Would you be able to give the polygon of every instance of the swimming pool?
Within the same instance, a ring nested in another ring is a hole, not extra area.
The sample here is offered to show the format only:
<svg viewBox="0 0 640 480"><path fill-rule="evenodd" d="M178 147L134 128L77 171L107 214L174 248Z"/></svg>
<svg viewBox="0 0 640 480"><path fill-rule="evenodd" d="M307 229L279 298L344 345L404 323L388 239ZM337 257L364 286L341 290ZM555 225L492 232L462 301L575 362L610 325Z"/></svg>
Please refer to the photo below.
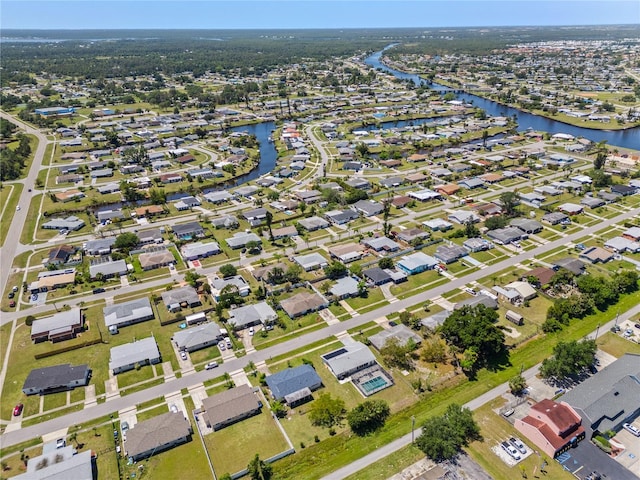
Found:
<svg viewBox="0 0 640 480"><path fill-rule="evenodd" d="M361 384L361 388L367 393L369 393L382 388L387 387L388 383L386 379L380 376L378 376Z"/></svg>

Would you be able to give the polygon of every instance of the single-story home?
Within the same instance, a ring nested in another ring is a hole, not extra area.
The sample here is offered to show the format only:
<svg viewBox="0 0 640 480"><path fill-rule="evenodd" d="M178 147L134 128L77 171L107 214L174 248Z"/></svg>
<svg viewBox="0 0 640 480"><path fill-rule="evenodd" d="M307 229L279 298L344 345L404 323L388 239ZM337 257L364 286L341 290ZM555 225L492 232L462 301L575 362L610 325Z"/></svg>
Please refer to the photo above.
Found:
<svg viewBox="0 0 640 480"><path fill-rule="evenodd" d="M203 242L194 242L196 243L185 244L181 249L181 253L184 259L190 261L198 259L204 258L221 253L221 250L217 242L201 243Z"/></svg>
<svg viewBox="0 0 640 480"><path fill-rule="evenodd" d="M119 260L113 261L108 257L107 261L98 260L90 264L89 269L90 278L94 279L101 275L103 279L122 276L127 274L128 268L125 260Z"/></svg>
<svg viewBox="0 0 640 480"><path fill-rule="evenodd" d="M237 387L229 389L215 395L202 400L202 406L200 410L206 425L214 430L218 430L249 417L259 414L262 406L262 404L250 386L244 384Z"/></svg>
<svg viewBox="0 0 640 480"><path fill-rule="evenodd" d="M264 301L262 301L255 304L247 305L232 309L229 310L230 317L228 322L236 330L244 329L256 325L261 324L265 325L273 323L278 317L277 313L273 309L269 304Z"/></svg>
<svg viewBox="0 0 640 480"><path fill-rule="evenodd" d="M329 306L329 302L321 295L317 293L301 292L279 302L285 312L292 319L306 314L320 310Z"/></svg>
<svg viewBox="0 0 640 480"><path fill-rule="evenodd" d="M168 412L137 423L127 431L126 451L126 455L133 463L190 441L191 440L192 430L190 422L182 413Z"/></svg>
<svg viewBox="0 0 640 480"><path fill-rule="evenodd" d="M205 324L190 328L180 330L174 333L172 340L180 351L192 352L215 345L223 338L222 330L214 323L205 323Z"/></svg>
<svg viewBox="0 0 640 480"><path fill-rule="evenodd" d="M373 366L377 364L374 354L362 342L346 342L344 346L321 356L322 360L339 381L366 368Z"/></svg>
<svg viewBox="0 0 640 480"><path fill-rule="evenodd" d="M312 392L323 386L322 381L312 365L304 364L294 368L288 368L277 373L266 377L266 382L271 392L273 398L278 401L285 401L289 407L293 407L312 399Z"/></svg>
<svg viewBox="0 0 640 480"><path fill-rule="evenodd" d="M439 263L437 259L421 252L416 252L410 255L404 257L398 262L397 266L408 274L415 274L432 269Z"/></svg>
<svg viewBox="0 0 640 480"><path fill-rule="evenodd" d="M305 271L309 271L317 269L322 268L328 265L328 261L321 254L317 253L310 253L312 254L294 256L292 260L302 267Z"/></svg>
<svg viewBox="0 0 640 480"><path fill-rule="evenodd" d="M161 356L154 337L152 336L129 343L113 347L110 350L109 369L116 375L143 365L156 364L161 362Z"/></svg>
<svg viewBox="0 0 640 480"><path fill-rule="evenodd" d="M417 345L421 344L422 339L420 335L413 331L405 325L401 324L398 324L388 329L385 329L378 333L367 338L373 346L379 351L383 348L389 340L393 338L397 339L400 346L406 346L411 340Z"/></svg>
<svg viewBox="0 0 640 480"><path fill-rule="evenodd" d="M195 288L188 286L183 287L166 291L161 294L162 301L170 312L175 312L179 311L183 308L193 308L202 305L200 298Z"/></svg>
<svg viewBox="0 0 640 480"><path fill-rule="evenodd" d="M228 238L225 240L229 247L233 249L244 248L250 242L256 242L261 245L261 241L260 237L256 234L252 232L236 232L233 236Z"/></svg>
<svg viewBox="0 0 640 480"><path fill-rule="evenodd" d="M34 320L31 326L31 340L35 343L39 343L45 341L57 342L67 340L75 337L84 330L84 316L80 308L75 307L68 310L56 313L51 316Z"/></svg>
<svg viewBox="0 0 640 480"><path fill-rule="evenodd" d="M138 260L142 269L146 271L167 266L171 264L175 264L176 260L171 251L167 249L157 251L139 254Z"/></svg>
<svg viewBox="0 0 640 480"><path fill-rule="evenodd" d="M335 284L331 288L329 291L333 296L339 299L349 298L355 296L359 294L358 281L352 277L347 276L337 280Z"/></svg>
<svg viewBox="0 0 640 480"><path fill-rule="evenodd" d="M86 386L89 382L91 371L87 365L72 366L71 364L62 364L31 370L23 385L22 390L25 395L43 395L56 392L71 390L77 387Z"/></svg>
<svg viewBox="0 0 640 480"><path fill-rule="evenodd" d="M184 240L189 240L196 237L204 237L204 230L202 226L197 222L188 222L188 223L176 225L172 226L172 231L179 239Z"/></svg>
<svg viewBox="0 0 640 480"><path fill-rule="evenodd" d="M125 326L134 324L149 320L154 318L153 310L150 301L146 296L142 298L121 303L107 306L103 308L103 313L105 324L110 331L114 328L117 329Z"/></svg>

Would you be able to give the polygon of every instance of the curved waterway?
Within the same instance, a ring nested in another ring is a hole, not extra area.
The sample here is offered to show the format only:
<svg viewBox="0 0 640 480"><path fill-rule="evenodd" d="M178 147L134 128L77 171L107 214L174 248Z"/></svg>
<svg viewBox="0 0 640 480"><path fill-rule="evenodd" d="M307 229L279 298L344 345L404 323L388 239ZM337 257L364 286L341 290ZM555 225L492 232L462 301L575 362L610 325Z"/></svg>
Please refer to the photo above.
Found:
<svg viewBox="0 0 640 480"><path fill-rule="evenodd" d="M607 131L585 128L567 124L547 118L521 111L469 93L458 93L455 97L461 101L469 103L482 109L492 116L506 116L511 117L515 116L518 124L518 129L522 131L530 128L537 131L543 131L551 133L566 133L574 136L587 138L595 142L606 141L607 144L636 150L640 150L640 127L625 130ZM374 53L365 59L366 64L391 74L400 79L413 81L417 85L426 85L437 91L446 92L452 89L436 83L428 84L419 75L404 72L388 67L381 62L381 57L385 49Z"/></svg>

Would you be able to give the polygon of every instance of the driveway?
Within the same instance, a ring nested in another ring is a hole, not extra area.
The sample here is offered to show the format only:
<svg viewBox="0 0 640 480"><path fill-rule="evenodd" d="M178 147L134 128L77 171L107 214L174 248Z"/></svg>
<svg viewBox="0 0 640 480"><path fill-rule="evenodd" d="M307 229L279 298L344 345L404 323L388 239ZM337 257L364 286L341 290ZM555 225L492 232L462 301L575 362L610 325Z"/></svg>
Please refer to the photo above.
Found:
<svg viewBox="0 0 640 480"><path fill-rule="evenodd" d="M619 443L624 445L625 450L616 457L616 461L634 474L640 479L640 437L636 437L629 432L623 429L614 438L614 440ZM633 425L640 426L640 421L636 421Z"/></svg>

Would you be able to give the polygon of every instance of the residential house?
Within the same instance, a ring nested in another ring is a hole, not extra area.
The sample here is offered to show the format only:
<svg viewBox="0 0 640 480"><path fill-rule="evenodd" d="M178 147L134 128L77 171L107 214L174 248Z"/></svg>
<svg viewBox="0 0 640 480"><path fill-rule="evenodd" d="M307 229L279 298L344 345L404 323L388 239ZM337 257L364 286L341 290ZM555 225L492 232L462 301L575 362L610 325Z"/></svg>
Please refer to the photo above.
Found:
<svg viewBox="0 0 640 480"><path fill-rule="evenodd" d="M565 203L557 207L559 211L568 215L574 215L582 213L584 209L581 205L570 203Z"/></svg>
<svg viewBox="0 0 640 480"><path fill-rule="evenodd" d="M121 303L110 305L103 308L103 313L105 324L110 331L126 326L149 320L154 318L154 313L150 301L146 296L142 298Z"/></svg>
<svg viewBox="0 0 640 480"><path fill-rule="evenodd" d="M305 218L299 220L298 224L310 232L325 228L331 224L323 218L316 216L311 217Z"/></svg>
<svg viewBox="0 0 640 480"><path fill-rule="evenodd" d="M51 271L47 270L38 273L38 277L37 281L31 283L28 287L29 293L35 293L44 292L69 285L75 284L76 271L75 268L66 268L66 269Z"/></svg>
<svg viewBox="0 0 640 480"><path fill-rule="evenodd" d="M582 261L571 257L567 257L560 259L553 262L553 266L556 271L560 268L564 268L569 271L575 275L580 275L585 272L586 266Z"/></svg>
<svg viewBox="0 0 640 480"><path fill-rule="evenodd" d="M310 253L312 254L294 256L293 261L302 267L306 271L311 271L317 269L322 268L328 265L328 261L323 256L318 253Z"/></svg>
<svg viewBox="0 0 640 480"><path fill-rule="evenodd" d="M137 423L127 432L126 453L131 462L136 462L191 441L192 429L189 420L181 413L168 412Z"/></svg>
<svg viewBox="0 0 640 480"><path fill-rule="evenodd" d="M468 251L473 253L488 250L494 248L494 244L493 243L481 238L469 238L463 242L463 247L467 249Z"/></svg>
<svg viewBox="0 0 640 480"><path fill-rule="evenodd" d="M138 232L137 235L139 239L139 243L142 245L153 243L159 244L164 242L161 230L157 228L153 229L144 230Z"/></svg>
<svg viewBox="0 0 640 480"><path fill-rule="evenodd" d="M146 205L148 206L139 207L135 209L133 213L134 213L136 217L141 218L147 217L151 217L165 213L164 207L160 205Z"/></svg>
<svg viewBox="0 0 640 480"><path fill-rule="evenodd" d="M55 193L55 197L57 201L64 203L77 199L80 199L86 196L84 193L76 189L72 190L68 190L63 192Z"/></svg>
<svg viewBox="0 0 640 480"><path fill-rule="evenodd" d="M31 326L31 340L35 343L39 343L45 341L50 341L54 343L74 338L84 330L84 324L85 318L80 308L74 307L74 308L56 313L51 316L34 320Z"/></svg>
<svg viewBox="0 0 640 480"><path fill-rule="evenodd" d="M72 390L77 387L87 386L91 375L91 371L87 365L72 366L71 364L62 364L35 369L30 371L23 385L22 390L25 395L43 395L58 392Z"/></svg>
<svg viewBox="0 0 640 480"><path fill-rule="evenodd" d="M215 323L205 323L205 324L190 328L180 330L174 333L172 339L179 351L192 352L216 345L223 337L221 330Z"/></svg>
<svg viewBox="0 0 640 480"><path fill-rule="evenodd" d="M161 356L154 337L152 336L129 343L113 347L110 350L109 369L116 375L123 372L134 369L138 366L142 366L150 364L156 364L161 362Z"/></svg>
<svg viewBox="0 0 640 480"><path fill-rule="evenodd" d="M450 196L456 194L461 188L461 187L455 184L446 184L442 185L438 185L434 187L434 190L440 194Z"/></svg>
<svg viewBox="0 0 640 480"><path fill-rule="evenodd" d="M510 225L519 229L523 232L527 234L534 234L538 233L543 230L543 225L535 220L521 218L517 218L510 221Z"/></svg>
<svg viewBox="0 0 640 480"><path fill-rule="evenodd" d="M250 286L244 278L240 275L236 275L225 278L214 278L209 280L212 288L211 294L216 301L220 301L220 295L224 288L228 286L232 286L237 288L238 294L242 297L248 296L251 290Z"/></svg>
<svg viewBox="0 0 640 480"><path fill-rule="evenodd" d="M47 265L51 265L58 266L67 264L70 265L76 265L81 263L82 259L81 255L76 255L76 248L70 245L60 245L48 251Z"/></svg>
<svg viewBox="0 0 640 480"><path fill-rule="evenodd" d="M581 251L578 255L580 259L585 260L593 264L598 263L605 263L613 259L615 255L611 252L600 247L591 247Z"/></svg>
<svg viewBox="0 0 640 480"><path fill-rule="evenodd" d="M252 242L256 242L261 245L261 240L259 236L252 232L238 232L233 235L225 240L229 247L233 249L244 248L248 243Z"/></svg>
<svg viewBox="0 0 640 480"><path fill-rule="evenodd" d="M266 208L261 207L259 208L253 209L243 212L242 216L247 220L252 227L259 226L265 221L267 212Z"/></svg>
<svg viewBox="0 0 640 480"><path fill-rule="evenodd" d="M177 202L173 203L177 211L185 211L201 205L201 203L199 199L193 196L187 196L180 198Z"/></svg>
<svg viewBox="0 0 640 480"><path fill-rule="evenodd" d="M441 193L428 189L422 189L424 190L408 192L408 197L424 202L439 199L441 198Z"/></svg>
<svg viewBox="0 0 640 480"><path fill-rule="evenodd" d="M411 275L420 273L424 271L432 269L439 263L437 259L421 252L416 252L407 256L403 256L397 265L400 269Z"/></svg>
<svg viewBox="0 0 640 480"><path fill-rule="evenodd" d="M329 293L338 299L343 299L353 297L359 295L358 281L351 276L347 276L337 280L335 284L330 288Z"/></svg>
<svg viewBox="0 0 640 480"><path fill-rule="evenodd" d="M265 325L273 324L278 317L278 316L271 306L264 301L262 301L255 304L247 305L228 310L230 316L228 323L233 326L234 329L239 330L260 324Z"/></svg>
<svg viewBox="0 0 640 480"><path fill-rule="evenodd" d="M237 387L229 389L210 397L203 398L200 412L206 425L216 431L247 418L259 414L261 410L262 404L250 386L244 384Z"/></svg>
<svg viewBox="0 0 640 480"><path fill-rule="evenodd" d="M485 234L496 243L500 245L506 245L517 241L521 239L524 235L522 230L518 228L514 227L499 228L501 229L490 230Z"/></svg>
<svg viewBox="0 0 640 480"><path fill-rule="evenodd" d="M204 237L205 233L203 227L197 222L188 222L188 223L176 225L172 226L172 230L175 235L181 240L190 240L197 237Z"/></svg>
<svg viewBox="0 0 640 480"><path fill-rule="evenodd" d="M422 340L421 336L416 333L403 324L398 324L388 329L385 329L369 337L368 338L369 342L379 351L384 348L387 342L392 338L397 340L399 345L405 347L408 343L412 342L416 345L420 344Z"/></svg>
<svg viewBox="0 0 640 480"><path fill-rule="evenodd" d="M401 247L398 243L392 240L385 236L365 238L360 242L377 252L385 251L383 252L393 252L398 251Z"/></svg>
<svg viewBox="0 0 640 480"><path fill-rule="evenodd" d="M432 220L424 221L423 225L427 227L433 231L445 231L453 227L453 224L445 220L437 218ZM471 213L473 212L468 212Z"/></svg>
<svg viewBox="0 0 640 480"><path fill-rule="evenodd" d="M97 478L94 453L90 448L79 453L72 444L62 448L58 448L55 441L43 444L43 454L28 458L25 472L12 477L16 480L53 480L58 479L91 480Z"/></svg>
<svg viewBox="0 0 640 480"><path fill-rule="evenodd" d="M64 218L54 218L42 224L42 228L47 229L62 230L75 231L80 229L85 226L85 222L81 219L75 216L71 216Z"/></svg>
<svg viewBox="0 0 640 480"><path fill-rule="evenodd" d="M199 259L204 258L221 253L221 250L217 242L212 242L206 243L198 242L187 244L181 247L181 253L184 260L192 261Z"/></svg>
<svg viewBox="0 0 640 480"><path fill-rule="evenodd" d="M325 364L338 380L342 380L360 371L377 364L375 357L368 347L362 343L353 341L355 342L346 342L344 346L320 356Z"/></svg>
<svg viewBox="0 0 640 480"><path fill-rule="evenodd" d="M127 274L128 268L125 260L119 260L113 261L107 256L108 260L104 261L101 259L97 259L91 262L89 269L89 274L91 279L95 279L101 277L104 279L108 279L114 277L119 277Z"/></svg>
<svg viewBox="0 0 640 480"><path fill-rule="evenodd" d="M463 300L459 302L454 305L455 311L464 307L475 307L479 305L483 305L487 308L498 309L497 298L483 293L481 293L473 297Z"/></svg>
<svg viewBox="0 0 640 480"><path fill-rule="evenodd" d="M162 300L168 311L173 312L179 311L183 308L193 308L202 305L200 298L195 288L188 286L182 287L166 291L161 294Z"/></svg>
<svg viewBox="0 0 640 480"><path fill-rule="evenodd" d="M448 219L458 224L464 225L468 223L476 223L480 221L480 217L473 212L464 210L460 210L452 213L448 215Z"/></svg>
<svg viewBox="0 0 640 480"><path fill-rule="evenodd" d="M430 234L422 229L417 227L413 227L401 231L396 234L396 238L401 241L405 242L407 244L411 244L414 242L418 241L421 243L425 242L430 236Z"/></svg>
<svg viewBox="0 0 640 480"><path fill-rule="evenodd" d="M375 215L381 214L383 212L384 208L383 204L372 200L360 200L353 205L355 209L363 214L363 216L368 217Z"/></svg>
<svg viewBox="0 0 640 480"><path fill-rule="evenodd" d="M359 218L359 214L355 211L351 209L347 209L343 210L335 210L329 211L325 213L325 217L332 223L336 225L342 225Z"/></svg>
<svg viewBox="0 0 640 480"><path fill-rule="evenodd" d="M140 254L138 258L141 268L146 271L171 265L171 264L175 264L176 260L171 251L166 249L162 250Z"/></svg>
<svg viewBox="0 0 640 480"><path fill-rule="evenodd" d="M565 213L557 212L551 212L544 215L541 220L551 225L563 224L570 223L570 219Z"/></svg>
<svg viewBox="0 0 640 480"><path fill-rule="evenodd" d="M384 270L378 267L372 267L362 271L363 278L367 279L367 282L375 286L382 285L392 281L392 277Z"/></svg>
<svg viewBox="0 0 640 480"><path fill-rule="evenodd" d="M346 264L347 263L361 259L364 253L365 247L366 246L355 243L349 243L345 244L339 245L329 248L330 256Z"/></svg>
<svg viewBox="0 0 640 480"><path fill-rule="evenodd" d="M618 236L608 240L604 243L604 247L617 253L623 253L627 252L632 253L636 253L640 252L640 243L631 240L623 236Z"/></svg>
<svg viewBox="0 0 640 480"><path fill-rule="evenodd" d="M252 270L251 273L257 281L269 282L270 275L276 267L284 272L289 268L285 263L279 262L278 263L267 265L263 267L257 267Z"/></svg>
<svg viewBox="0 0 640 480"><path fill-rule="evenodd" d="M266 377L266 382L271 392L272 397L277 401L284 401L291 408L301 404L312 399L312 392L322 387L322 381L312 365L304 364L294 368L288 368L274 374Z"/></svg>
<svg viewBox="0 0 640 480"><path fill-rule="evenodd" d="M297 236L298 232L294 225L286 226L285 227L277 228L272 229L272 235L274 240L277 240L285 238ZM265 232L265 235L269 235L268 232Z"/></svg>
<svg viewBox="0 0 640 480"><path fill-rule="evenodd" d="M280 301L280 305L285 312L292 319L306 314L320 310L329 306L329 302L321 295L317 293L301 292L286 299Z"/></svg>

